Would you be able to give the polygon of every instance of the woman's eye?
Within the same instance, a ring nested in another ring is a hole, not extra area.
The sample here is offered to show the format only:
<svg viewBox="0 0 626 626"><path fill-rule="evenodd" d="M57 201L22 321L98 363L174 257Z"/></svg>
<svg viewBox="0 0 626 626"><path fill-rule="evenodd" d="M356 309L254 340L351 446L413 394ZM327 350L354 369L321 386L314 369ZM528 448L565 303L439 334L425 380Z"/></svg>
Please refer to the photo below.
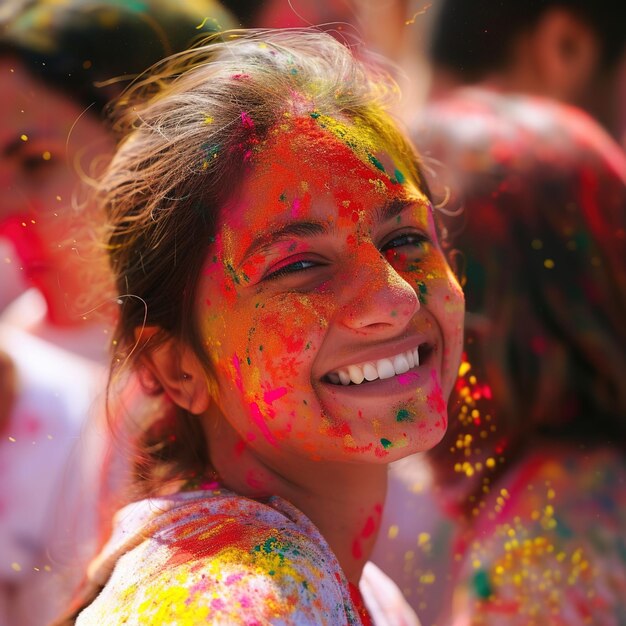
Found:
<svg viewBox="0 0 626 626"><path fill-rule="evenodd" d="M430 239L426 235L419 233L404 233L395 237L389 241L381 248L381 252L399 251L400 248L423 248L425 245L430 243Z"/></svg>
<svg viewBox="0 0 626 626"><path fill-rule="evenodd" d="M306 260L299 260L285 265L265 276L264 280L272 280L292 274L299 273L319 265L319 263Z"/></svg>

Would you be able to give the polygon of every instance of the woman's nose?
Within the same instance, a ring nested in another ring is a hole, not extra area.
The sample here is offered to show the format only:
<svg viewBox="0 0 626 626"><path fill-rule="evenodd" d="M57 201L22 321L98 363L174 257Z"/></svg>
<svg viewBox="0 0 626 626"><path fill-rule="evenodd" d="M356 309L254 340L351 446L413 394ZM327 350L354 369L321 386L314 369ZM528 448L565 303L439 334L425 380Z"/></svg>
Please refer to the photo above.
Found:
<svg viewBox="0 0 626 626"><path fill-rule="evenodd" d="M376 333L389 331L391 335L402 331L421 306L416 291L393 267L374 245L362 244L361 249L351 260L349 276L344 287L340 317L343 325L353 330Z"/></svg>

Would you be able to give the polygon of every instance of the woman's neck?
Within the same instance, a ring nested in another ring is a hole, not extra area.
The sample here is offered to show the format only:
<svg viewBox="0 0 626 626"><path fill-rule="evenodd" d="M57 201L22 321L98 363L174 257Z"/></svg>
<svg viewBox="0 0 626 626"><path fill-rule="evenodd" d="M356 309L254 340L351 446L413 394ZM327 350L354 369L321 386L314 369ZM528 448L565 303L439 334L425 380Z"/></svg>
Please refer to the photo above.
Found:
<svg viewBox="0 0 626 626"><path fill-rule="evenodd" d="M281 454L277 463L268 464L255 451L243 446L237 434L222 419L219 428L212 424L207 427L211 459L223 485L235 492L247 497L258 498L277 495L291 503L309 518L327 541L349 581L358 585L363 567L371 553L379 531L387 488L387 467L383 465L315 461L286 452ZM237 456L231 452L235 449L241 450Z"/></svg>

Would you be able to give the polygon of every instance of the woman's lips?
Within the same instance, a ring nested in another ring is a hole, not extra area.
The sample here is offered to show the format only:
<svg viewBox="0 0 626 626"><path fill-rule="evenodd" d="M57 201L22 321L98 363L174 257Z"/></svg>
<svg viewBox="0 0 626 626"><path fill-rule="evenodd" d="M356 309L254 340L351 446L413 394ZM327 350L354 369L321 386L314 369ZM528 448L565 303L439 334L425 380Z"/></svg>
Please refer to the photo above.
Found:
<svg viewBox="0 0 626 626"><path fill-rule="evenodd" d="M339 386L365 385L378 380L384 380L403 375L416 369L424 359L433 349L428 344L424 343L417 347L403 351L389 357L352 364L329 372L323 379L324 382Z"/></svg>
<svg viewBox="0 0 626 626"><path fill-rule="evenodd" d="M324 388L333 395L349 397L361 400L371 397L379 401L382 396L387 397L399 395L414 394L417 387L428 387L431 379L433 355L436 351L435 347L428 344L422 344L419 348L419 357L420 363L407 371L399 374L395 373L387 378L377 378L371 381L364 380L361 384L350 383L346 385L333 383L325 377L321 381Z"/></svg>

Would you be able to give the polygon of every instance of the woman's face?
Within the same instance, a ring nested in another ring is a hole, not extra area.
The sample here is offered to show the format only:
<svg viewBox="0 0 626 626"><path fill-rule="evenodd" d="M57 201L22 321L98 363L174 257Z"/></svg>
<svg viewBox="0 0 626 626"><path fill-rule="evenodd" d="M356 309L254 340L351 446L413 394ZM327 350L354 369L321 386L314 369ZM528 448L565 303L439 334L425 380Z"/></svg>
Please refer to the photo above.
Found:
<svg viewBox="0 0 626 626"><path fill-rule="evenodd" d="M4 88L0 102L0 233L12 240L19 258L14 261L23 269L26 279L39 288L48 300L62 296L71 306L85 289L86 260L94 253L78 236L82 229L77 228L77 217L72 210L72 204L80 185L80 166L88 166L94 156L108 152L113 145L101 122L79 105L30 75L20 63L9 57L0 58L0 82Z"/></svg>
<svg viewBox="0 0 626 626"><path fill-rule="evenodd" d="M217 373L219 393L215 403L246 444L267 455L279 448L323 460L389 461L433 447L443 436L447 423L446 401L453 384L460 359L464 305L462 292L438 245L429 201L408 178L403 161L382 146L354 151L340 138L343 125L335 122L335 135L320 127L319 120L303 118L277 129L254 155L250 171L236 200L222 212L220 226L205 264L198 294L197 310L204 339Z"/></svg>

